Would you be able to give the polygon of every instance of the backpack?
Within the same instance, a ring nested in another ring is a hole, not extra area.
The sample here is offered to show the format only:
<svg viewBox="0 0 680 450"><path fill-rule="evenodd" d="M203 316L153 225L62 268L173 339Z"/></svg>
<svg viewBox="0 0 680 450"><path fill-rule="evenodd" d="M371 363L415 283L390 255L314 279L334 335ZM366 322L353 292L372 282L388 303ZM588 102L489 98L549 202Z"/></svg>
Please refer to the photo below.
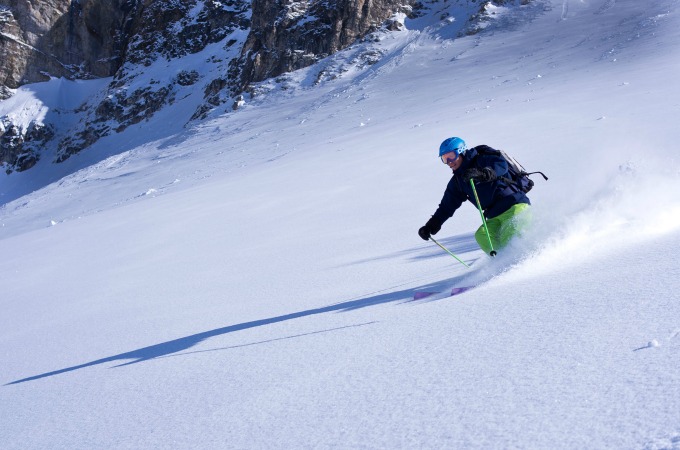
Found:
<svg viewBox="0 0 680 450"><path fill-rule="evenodd" d="M509 185L518 189L522 192L527 193L534 187L534 181L529 178L529 175L535 174L539 174L547 181L549 178L539 171L528 173L521 164L503 150L498 150L484 145L476 147L478 154L499 156L507 162L509 170L508 173L510 177L499 177Z"/></svg>

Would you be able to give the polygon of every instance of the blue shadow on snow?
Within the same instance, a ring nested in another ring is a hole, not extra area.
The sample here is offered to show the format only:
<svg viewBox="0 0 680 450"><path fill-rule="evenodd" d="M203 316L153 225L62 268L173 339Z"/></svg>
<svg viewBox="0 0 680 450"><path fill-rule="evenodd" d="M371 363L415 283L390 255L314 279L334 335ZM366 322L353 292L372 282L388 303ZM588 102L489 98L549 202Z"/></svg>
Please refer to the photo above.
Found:
<svg viewBox="0 0 680 450"><path fill-rule="evenodd" d="M5 384L7 386L32 381L111 362L130 360L113 367L121 367L175 354L191 348L209 338L227 334L243 330L260 327L295 319L332 312L344 312L381 304L401 301L405 303L413 301L413 297L416 291L436 291L449 287L454 283L459 282L463 276L435 283L424 285L414 289L407 289L386 293L375 292L367 297L347 301L327 306L264 319L219 328L138 349L132 351L103 358L78 365L36 375L21 379Z"/></svg>

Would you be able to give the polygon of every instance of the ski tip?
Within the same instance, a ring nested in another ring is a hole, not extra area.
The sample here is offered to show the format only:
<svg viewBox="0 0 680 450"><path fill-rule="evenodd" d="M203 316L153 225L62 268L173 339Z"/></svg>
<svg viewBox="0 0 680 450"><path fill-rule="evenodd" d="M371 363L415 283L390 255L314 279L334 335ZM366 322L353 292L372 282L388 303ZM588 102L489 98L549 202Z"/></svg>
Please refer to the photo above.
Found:
<svg viewBox="0 0 680 450"><path fill-rule="evenodd" d="M474 286L467 286L463 287L456 287L451 290L451 296L455 296L456 295L461 294L470 290L474 288Z"/></svg>

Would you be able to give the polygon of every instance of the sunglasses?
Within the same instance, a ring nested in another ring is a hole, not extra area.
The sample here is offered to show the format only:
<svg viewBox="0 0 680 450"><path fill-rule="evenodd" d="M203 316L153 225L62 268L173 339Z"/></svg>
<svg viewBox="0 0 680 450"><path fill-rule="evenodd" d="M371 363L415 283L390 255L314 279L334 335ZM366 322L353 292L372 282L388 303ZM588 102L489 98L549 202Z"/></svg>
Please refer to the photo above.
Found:
<svg viewBox="0 0 680 450"><path fill-rule="evenodd" d="M441 159L443 163L447 165L456 161L458 157L458 155L454 152L450 152L441 156Z"/></svg>

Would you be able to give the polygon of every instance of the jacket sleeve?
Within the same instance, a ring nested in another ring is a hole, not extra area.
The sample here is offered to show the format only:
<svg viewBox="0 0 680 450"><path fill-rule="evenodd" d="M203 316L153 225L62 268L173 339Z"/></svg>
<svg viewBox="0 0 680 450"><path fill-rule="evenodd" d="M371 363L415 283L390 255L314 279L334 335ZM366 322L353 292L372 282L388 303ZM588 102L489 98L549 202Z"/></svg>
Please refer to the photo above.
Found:
<svg viewBox="0 0 680 450"><path fill-rule="evenodd" d="M452 177L447 186L438 208L432 217L441 225L449 218L453 215L456 210L460 207L465 200L467 200L467 196L460 190L456 177Z"/></svg>

